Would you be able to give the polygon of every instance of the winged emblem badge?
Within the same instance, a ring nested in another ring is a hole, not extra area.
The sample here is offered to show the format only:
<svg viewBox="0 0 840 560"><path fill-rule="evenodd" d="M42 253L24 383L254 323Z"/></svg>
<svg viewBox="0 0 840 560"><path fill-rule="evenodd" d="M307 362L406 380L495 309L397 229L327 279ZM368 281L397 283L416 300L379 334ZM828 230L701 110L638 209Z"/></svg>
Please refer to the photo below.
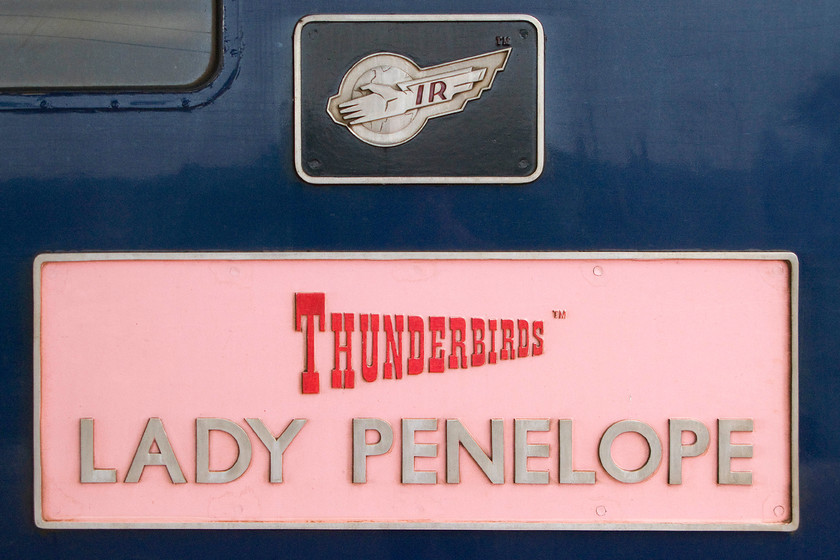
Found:
<svg viewBox="0 0 840 560"><path fill-rule="evenodd" d="M390 147L405 143L417 135L429 119L462 111L467 102L478 98L491 87L497 73L504 70L511 49L505 49L425 68L420 67L407 57L392 53L377 53L364 57L352 66L342 79L338 93L329 99L326 111L337 124L345 126L360 140L377 147Z"/></svg>

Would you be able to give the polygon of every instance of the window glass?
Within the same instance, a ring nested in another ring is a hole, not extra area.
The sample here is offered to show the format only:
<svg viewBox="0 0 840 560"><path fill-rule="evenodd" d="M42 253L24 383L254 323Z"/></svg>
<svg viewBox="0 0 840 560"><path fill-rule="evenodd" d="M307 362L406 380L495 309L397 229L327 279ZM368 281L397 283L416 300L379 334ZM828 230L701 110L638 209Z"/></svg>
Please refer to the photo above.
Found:
<svg viewBox="0 0 840 560"><path fill-rule="evenodd" d="M215 68L215 0L0 0L0 88L46 88L168 86L186 86L198 82Z"/></svg>

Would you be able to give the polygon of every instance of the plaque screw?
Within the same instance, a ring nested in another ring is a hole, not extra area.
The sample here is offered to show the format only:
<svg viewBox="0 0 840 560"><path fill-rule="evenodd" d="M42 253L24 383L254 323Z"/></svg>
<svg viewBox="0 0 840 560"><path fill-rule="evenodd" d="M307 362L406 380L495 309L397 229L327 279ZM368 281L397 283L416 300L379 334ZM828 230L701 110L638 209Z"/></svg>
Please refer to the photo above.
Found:
<svg viewBox="0 0 840 560"><path fill-rule="evenodd" d="M607 510L605 506L601 505L596 507L596 514L600 517L602 517L606 515Z"/></svg>
<svg viewBox="0 0 840 560"><path fill-rule="evenodd" d="M777 505L774 509L773 511L775 516L777 517L781 517L783 516L785 512L785 508L781 505Z"/></svg>
<svg viewBox="0 0 840 560"><path fill-rule="evenodd" d="M592 271L594 275L600 277L601 275L602 277L604 272L601 266L595 266Z"/></svg>
<svg viewBox="0 0 840 560"><path fill-rule="evenodd" d="M311 170L317 170L321 168L322 167L322 163L320 160L316 159L312 159L307 162L307 163Z"/></svg>

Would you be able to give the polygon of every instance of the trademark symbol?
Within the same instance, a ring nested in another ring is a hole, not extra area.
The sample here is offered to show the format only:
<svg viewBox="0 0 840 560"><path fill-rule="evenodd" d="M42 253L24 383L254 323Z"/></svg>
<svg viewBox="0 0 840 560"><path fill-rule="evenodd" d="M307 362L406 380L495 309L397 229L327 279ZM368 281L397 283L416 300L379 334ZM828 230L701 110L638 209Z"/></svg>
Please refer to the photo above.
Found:
<svg viewBox="0 0 840 560"><path fill-rule="evenodd" d="M566 319L566 310L562 309L560 310L552 310L552 314L554 319Z"/></svg>
<svg viewBox="0 0 840 560"><path fill-rule="evenodd" d="M506 36L495 36L496 46L506 47L510 47L511 41L510 37Z"/></svg>

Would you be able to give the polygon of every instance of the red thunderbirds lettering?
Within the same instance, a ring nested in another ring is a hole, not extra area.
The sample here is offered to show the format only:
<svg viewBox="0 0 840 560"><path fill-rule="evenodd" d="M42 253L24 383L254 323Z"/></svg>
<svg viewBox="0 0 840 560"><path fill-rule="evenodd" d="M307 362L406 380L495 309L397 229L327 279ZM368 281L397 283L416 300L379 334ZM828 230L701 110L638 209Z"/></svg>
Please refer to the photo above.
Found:
<svg viewBox="0 0 840 560"><path fill-rule="evenodd" d="M503 361L542 355L544 351L544 322L521 319L493 319L437 316L423 317L415 315L382 315L371 313L330 313L330 323L333 334L334 366L331 372L331 388L355 388L356 361L362 378L366 382L378 381L381 362L381 379L402 379L404 370L409 376L427 373L442 373L446 370L474 368ZM315 366L316 324L319 332L325 332L326 298L325 293L295 293L295 330L303 333L304 352L304 367L301 377L302 393L320 393L320 375ZM359 337L355 335L356 315L358 315Z"/></svg>

